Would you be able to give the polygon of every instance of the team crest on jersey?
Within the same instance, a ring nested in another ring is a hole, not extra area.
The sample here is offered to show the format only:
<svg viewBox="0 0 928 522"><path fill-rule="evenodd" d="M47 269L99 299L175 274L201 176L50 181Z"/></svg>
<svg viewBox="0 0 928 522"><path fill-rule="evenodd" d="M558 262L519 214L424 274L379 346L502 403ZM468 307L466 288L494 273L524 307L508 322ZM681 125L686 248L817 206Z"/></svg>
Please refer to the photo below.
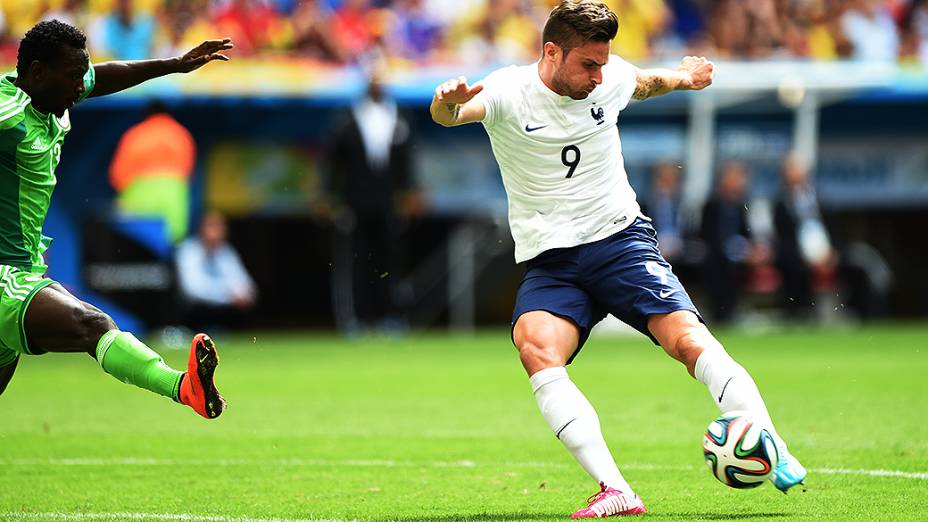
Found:
<svg viewBox="0 0 928 522"><path fill-rule="evenodd" d="M597 123L595 124L599 125L605 121L604 118L604 109L601 107L591 107L590 112L591 112L591 116Z"/></svg>

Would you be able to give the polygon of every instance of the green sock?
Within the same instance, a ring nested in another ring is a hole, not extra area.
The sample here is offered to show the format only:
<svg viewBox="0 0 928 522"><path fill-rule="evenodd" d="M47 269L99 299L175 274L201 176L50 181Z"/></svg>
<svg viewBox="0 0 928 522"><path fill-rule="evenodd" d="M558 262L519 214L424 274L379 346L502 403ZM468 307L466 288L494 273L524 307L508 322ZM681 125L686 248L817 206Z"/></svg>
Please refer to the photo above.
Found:
<svg viewBox="0 0 928 522"><path fill-rule="evenodd" d="M167 366L161 357L130 333L117 330L110 330L99 339L96 351L96 358L105 371L121 381L159 394L177 400L182 373Z"/></svg>

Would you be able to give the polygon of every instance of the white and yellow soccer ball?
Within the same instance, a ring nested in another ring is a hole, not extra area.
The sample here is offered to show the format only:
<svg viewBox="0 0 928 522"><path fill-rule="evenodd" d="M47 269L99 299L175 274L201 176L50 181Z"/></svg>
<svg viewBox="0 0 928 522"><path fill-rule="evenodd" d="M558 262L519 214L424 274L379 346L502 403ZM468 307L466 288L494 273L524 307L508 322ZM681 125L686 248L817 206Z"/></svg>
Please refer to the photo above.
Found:
<svg viewBox="0 0 928 522"><path fill-rule="evenodd" d="M720 482L732 488L745 489L757 487L770 478L778 463L778 453L773 437L769 431L756 423L743 412L732 411L724 414L710 423L705 434L703 443L704 457L709 469Z"/></svg>

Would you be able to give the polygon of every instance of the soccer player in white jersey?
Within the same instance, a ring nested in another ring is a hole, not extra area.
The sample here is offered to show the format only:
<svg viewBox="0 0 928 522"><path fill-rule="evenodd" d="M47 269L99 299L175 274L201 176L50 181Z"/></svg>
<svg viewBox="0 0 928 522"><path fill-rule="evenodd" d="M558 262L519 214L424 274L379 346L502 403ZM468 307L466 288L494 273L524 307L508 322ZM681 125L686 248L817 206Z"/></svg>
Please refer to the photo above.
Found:
<svg viewBox="0 0 928 522"><path fill-rule="evenodd" d="M688 295L658 250L655 231L641 211L624 169L616 123L619 114L632 98L641 100L679 90L701 90L712 83L713 64L702 57L685 57L677 70L657 69L642 70L610 53L610 44L618 32L618 17L603 4L590 0L565 0L552 11L543 30L543 54L536 64L502 68L472 87L462 77L437 86L430 109L433 120L446 127L481 121L489 136L509 199L509 219L517 262L526 262L526 272L518 292L514 311L512 336L542 413L557 438L601 487L573 519L644 513L646 507L621 474L603 438L597 413L564 370L586 341L591 328L609 312L643 333L686 367L691 375L706 385L721 411L746 411L775 436L780 460L771 481L783 492L803 481L807 473L776 432L754 381L709 332Z"/></svg>

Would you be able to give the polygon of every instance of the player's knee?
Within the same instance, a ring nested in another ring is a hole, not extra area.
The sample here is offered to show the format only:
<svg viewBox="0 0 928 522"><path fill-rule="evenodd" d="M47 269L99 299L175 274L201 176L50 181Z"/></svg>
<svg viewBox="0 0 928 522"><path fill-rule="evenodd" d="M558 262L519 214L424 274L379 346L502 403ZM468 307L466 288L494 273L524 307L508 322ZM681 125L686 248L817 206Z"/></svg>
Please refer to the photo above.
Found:
<svg viewBox="0 0 928 522"><path fill-rule="evenodd" d="M116 328L114 321L106 314L95 308L86 306L75 309L75 322L78 331L76 336L80 347L92 355L95 354L96 346L99 340L106 332Z"/></svg>
<svg viewBox="0 0 928 522"><path fill-rule="evenodd" d="M683 328L676 340L673 347L672 352L673 357L682 363L693 373L697 359L706 350L724 350L704 325L700 323L696 323Z"/></svg>
<svg viewBox="0 0 928 522"><path fill-rule="evenodd" d="M544 339L529 335L520 339L517 345L523 366L531 373L539 371L543 369L560 366L564 366L565 362L556 347L554 342L546 342Z"/></svg>

